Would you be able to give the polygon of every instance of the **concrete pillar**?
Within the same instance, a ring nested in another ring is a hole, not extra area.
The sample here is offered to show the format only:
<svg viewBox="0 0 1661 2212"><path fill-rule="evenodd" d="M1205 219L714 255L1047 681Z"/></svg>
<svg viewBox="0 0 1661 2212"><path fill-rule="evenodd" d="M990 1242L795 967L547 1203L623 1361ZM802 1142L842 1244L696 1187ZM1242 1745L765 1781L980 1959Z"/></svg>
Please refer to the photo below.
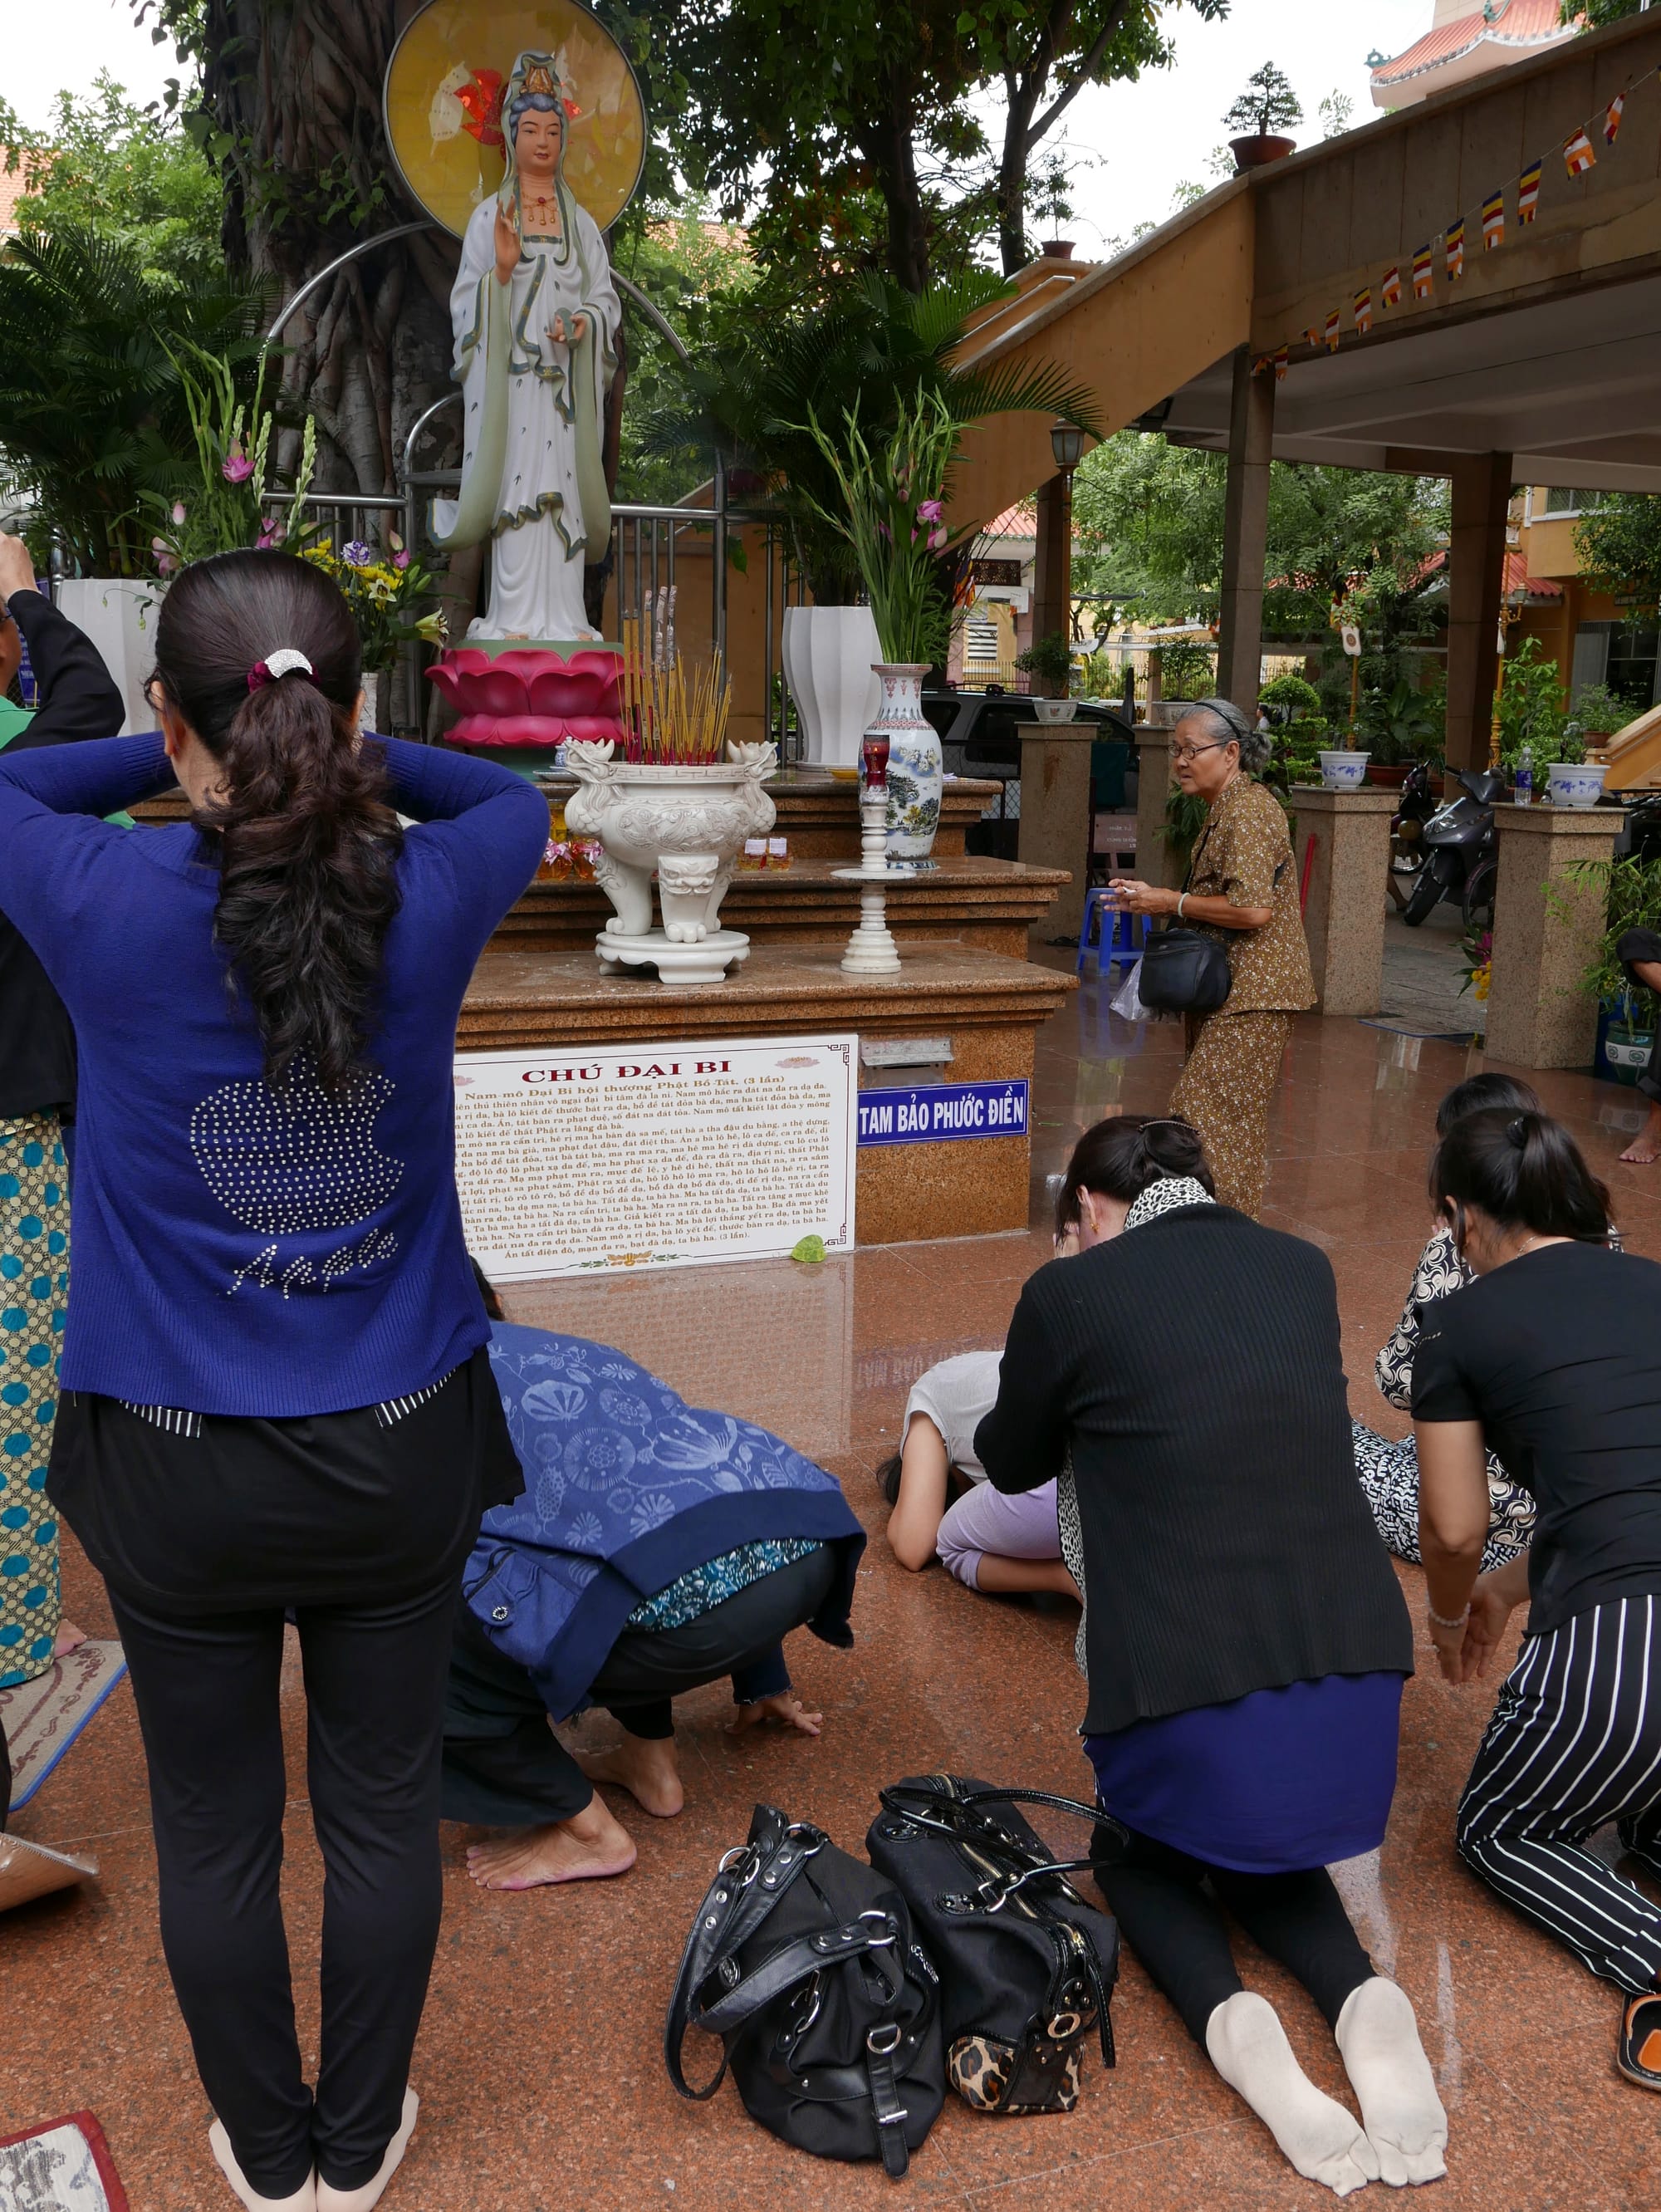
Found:
<svg viewBox="0 0 1661 2212"><path fill-rule="evenodd" d="M1606 927L1606 896L1601 886L1577 879L1570 872L1575 863L1609 859L1625 816L1616 809L1523 808L1502 804L1495 811L1499 833L1497 895L1486 1042L1486 1058L1531 1068L1585 1066L1594 1056L1597 1007L1581 981Z"/></svg>
<svg viewBox="0 0 1661 2212"><path fill-rule="evenodd" d="M1224 530L1217 693L1249 713L1256 708L1260 684L1263 605L1270 463L1272 455L1276 385L1273 374L1253 375L1249 349L1242 347L1234 356Z"/></svg>
<svg viewBox="0 0 1661 2212"><path fill-rule="evenodd" d="M1353 792L1298 786L1291 793L1296 820L1293 854L1300 887L1308 865L1308 891L1304 923L1320 1013L1332 1016L1369 1016L1380 1011L1391 821L1399 794L1368 785Z"/></svg>
<svg viewBox="0 0 1661 2212"><path fill-rule="evenodd" d="M1497 639L1502 602L1512 459L1508 453L1490 453L1457 459L1452 465L1446 760L1450 770L1485 767L1488 757L1498 657Z"/></svg>
<svg viewBox="0 0 1661 2212"><path fill-rule="evenodd" d="M1136 732L1138 773L1137 875L1152 885L1173 884L1176 880L1170 844L1162 834L1171 779L1169 729L1139 724Z"/></svg>
<svg viewBox="0 0 1661 2212"><path fill-rule="evenodd" d="M1072 880L1059 890L1049 914L1031 932L1034 945L1052 938L1077 938L1082 922L1091 826L1091 747L1094 733L1088 726L1075 725L1046 729L1024 724L1021 727L1021 805L1016 857L1025 865L1067 869Z"/></svg>
<svg viewBox="0 0 1661 2212"><path fill-rule="evenodd" d="M1070 636L1070 502L1069 477L1059 472L1040 486L1036 497L1036 541L1032 614L1032 637L1034 644L1055 634L1068 641ZM1034 689L1065 696L1066 687L1035 682Z"/></svg>

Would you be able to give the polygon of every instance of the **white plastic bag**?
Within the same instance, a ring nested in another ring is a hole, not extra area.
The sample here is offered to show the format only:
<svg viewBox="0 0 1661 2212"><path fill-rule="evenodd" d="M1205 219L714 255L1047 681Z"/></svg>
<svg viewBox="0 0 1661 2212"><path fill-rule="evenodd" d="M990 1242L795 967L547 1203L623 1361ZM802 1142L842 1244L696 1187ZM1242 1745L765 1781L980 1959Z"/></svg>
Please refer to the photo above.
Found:
<svg viewBox="0 0 1661 2212"><path fill-rule="evenodd" d="M1143 1006L1139 994L1139 981L1142 957L1138 956L1134 963L1130 965L1118 990L1110 1000L1111 1012L1127 1020L1139 1022L1150 1018L1150 1012Z"/></svg>

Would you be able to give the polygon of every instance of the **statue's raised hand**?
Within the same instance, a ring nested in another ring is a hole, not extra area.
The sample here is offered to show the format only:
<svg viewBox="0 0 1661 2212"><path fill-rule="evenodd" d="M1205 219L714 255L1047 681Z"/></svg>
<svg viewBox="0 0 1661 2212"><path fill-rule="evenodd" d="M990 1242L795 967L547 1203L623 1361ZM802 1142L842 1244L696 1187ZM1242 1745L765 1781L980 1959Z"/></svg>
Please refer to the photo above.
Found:
<svg viewBox="0 0 1661 2212"><path fill-rule="evenodd" d="M494 221L495 271L498 281L505 285L510 282L521 257L521 246L516 223L512 215L498 202Z"/></svg>

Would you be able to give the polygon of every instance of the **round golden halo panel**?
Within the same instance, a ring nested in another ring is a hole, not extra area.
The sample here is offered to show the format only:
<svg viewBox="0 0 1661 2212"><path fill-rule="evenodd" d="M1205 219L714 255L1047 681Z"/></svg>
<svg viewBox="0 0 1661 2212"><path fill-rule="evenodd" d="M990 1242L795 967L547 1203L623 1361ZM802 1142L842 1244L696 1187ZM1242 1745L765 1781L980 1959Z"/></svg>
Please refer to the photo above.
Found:
<svg viewBox="0 0 1661 2212"><path fill-rule="evenodd" d="M565 164L566 182L603 231L615 222L634 193L645 160L644 106L632 68L616 41L579 0L539 0L539 4L500 4L500 0L430 0L401 33L388 64L384 94L387 135L402 180L418 205L458 236L476 205L499 186L505 170L501 149L485 144L468 124L478 122L492 82L486 71L504 85L518 53L528 51L564 55L567 75L581 113L569 125Z"/></svg>

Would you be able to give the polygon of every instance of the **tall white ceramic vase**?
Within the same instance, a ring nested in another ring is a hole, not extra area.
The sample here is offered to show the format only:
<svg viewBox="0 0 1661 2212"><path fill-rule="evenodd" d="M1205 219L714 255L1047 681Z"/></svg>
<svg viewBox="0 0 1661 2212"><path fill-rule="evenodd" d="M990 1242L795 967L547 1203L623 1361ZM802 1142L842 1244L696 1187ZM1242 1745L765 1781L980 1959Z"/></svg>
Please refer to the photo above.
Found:
<svg viewBox="0 0 1661 2212"><path fill-rule="evenodd" d="M785 674L796 704L805 740L805 761L821 766L857 770L864 733L877 712L882 692L873 665L881 652L873 617L868 606L812 605L786 608L783 621L782 654Z"/></svg>
<svg viewBox="0 0 1661 2212"><path fill-rule="evenodd" d="M889 863L906 862L914 868L929 863L938 826L943 786L943 754L940 738L924 713L921 702L922 685L929 664L877 664L874 670L882 684L882 705L869 730L888 739L888 769L887 849Z"/></svg>

